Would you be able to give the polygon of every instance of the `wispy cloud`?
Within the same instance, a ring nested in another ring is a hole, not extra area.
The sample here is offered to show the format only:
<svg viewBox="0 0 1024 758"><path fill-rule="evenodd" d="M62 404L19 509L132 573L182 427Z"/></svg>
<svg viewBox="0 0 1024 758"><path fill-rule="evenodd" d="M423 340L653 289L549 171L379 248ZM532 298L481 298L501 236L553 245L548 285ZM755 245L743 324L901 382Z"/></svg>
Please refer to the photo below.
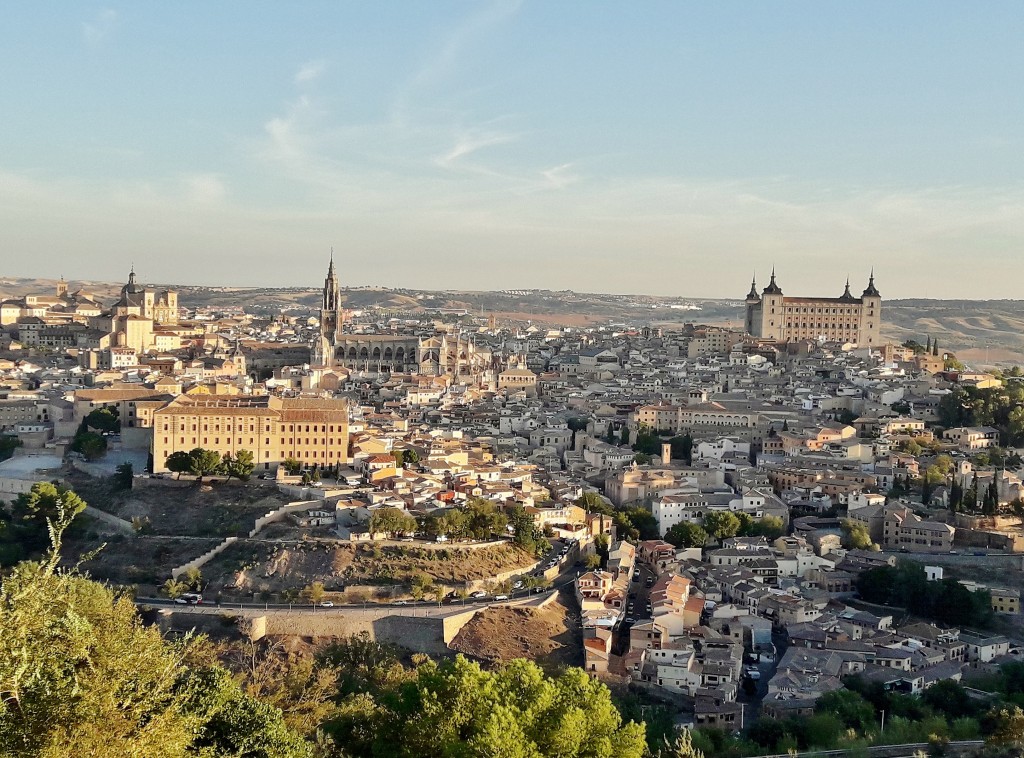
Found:
<svg viewBox="0 0 1024 758"><path fill-rule="evenodd" d="M300 85L314 81L322 75L326 69L327 65L326 61L321 59L305 62L299 69L295 75L294 79L295 83Z"/></svg>
<svg viewBox="0 0 1024 758"><path fill-rule="evenodd" d="M540 172L550 187L558 189L562 189L578 181L578 177L569 172L572 167L572 163L565 163Z"/></svg>
<svg viewBox="0 0 1024 758"><path fill-rule="evenodd" d="M458 161L488 147L514 142L518 139L518 135L505 133L466 133L459 136L454 144L447 152L436 159L436 164L446 168L453 168Z"/></svg>
<svg viewBox="0 0 1024 758"><path fill-rule="evenodd" d="M103 42L112 34L116 27L118 20L118 15L116 11L109 8L101 9L91 20L82 23L82 31L84 39L89 45L97 45Z"/></svg>

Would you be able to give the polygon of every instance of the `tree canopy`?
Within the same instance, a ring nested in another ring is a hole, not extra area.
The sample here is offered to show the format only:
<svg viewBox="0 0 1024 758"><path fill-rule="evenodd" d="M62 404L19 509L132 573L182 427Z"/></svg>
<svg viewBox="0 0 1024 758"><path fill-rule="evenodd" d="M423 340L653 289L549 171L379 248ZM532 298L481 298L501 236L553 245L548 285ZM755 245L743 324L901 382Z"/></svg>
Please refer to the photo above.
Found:
<svg viewBox="0 0 1024 758"><path fill-rule="evenodd" d="M327 728L352 756L391 756L409 758L431 755L465 758L500 756L507 758L541 758L555 755L565 758L641 758L647 751L643 726L632 722L624 724L607 687L574 667L551 679L535 663L519 659L492 673L460 656L453 661L421 663L407 679L387 683L375 693L352 694L343 704L341 716Z"/></svg>

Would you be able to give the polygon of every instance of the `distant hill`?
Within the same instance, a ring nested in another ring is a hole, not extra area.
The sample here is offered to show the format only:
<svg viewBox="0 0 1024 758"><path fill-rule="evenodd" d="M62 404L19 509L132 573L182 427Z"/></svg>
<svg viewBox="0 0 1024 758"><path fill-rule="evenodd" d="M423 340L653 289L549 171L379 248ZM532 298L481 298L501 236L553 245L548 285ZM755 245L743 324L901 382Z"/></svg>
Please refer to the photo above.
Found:
<svg viewBox="0 0 1024 758"><path fill-rule="evenodd" d="M716 324L738 328L743 324L743 301L737 300L582 293L571 291L523 290L490 292L454 290L447 291L371 288L343 289L343 299L347 308L419 315L438 310L464 310L473 315L495 316L500 321L532 322L543 326L582 326L606 324L673 326L688 322ZM963 360L973 366L1024 364L1024 300L994 300L986 301L907 299L883 301L883 336L893 341L938 339L941 349L954 351ZM179 302L186 307L241 307L253 312L268 314L286 310L297 313L317 310L322 292L317 288L258 288L208 287L168 284L150 284L155 287L170 287L179 291ZM0 279L0 299L55 292L56 279ZM104 302L112 302L119 294L122 283L87 281L68 282L70 290L83 289Z"/></svg>

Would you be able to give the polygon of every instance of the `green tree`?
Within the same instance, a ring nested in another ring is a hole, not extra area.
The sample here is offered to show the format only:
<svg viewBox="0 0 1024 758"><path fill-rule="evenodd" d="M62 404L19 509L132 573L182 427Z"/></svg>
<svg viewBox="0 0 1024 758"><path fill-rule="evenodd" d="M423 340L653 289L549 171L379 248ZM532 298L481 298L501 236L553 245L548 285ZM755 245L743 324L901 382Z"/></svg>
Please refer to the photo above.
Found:
<svg viewBox="0 0 1024 758"><path fill-rule="evenodd" d="M87 428L94 429L100 432L115 433L119 432L121 427L119 419L117 415L112 409L105 407L93 409L85 418L84 423Z"/></svg>
<svg viewBox="0 0 1024 758"><path fill-rule="evenodd" d="M99 459L104 455L107 449L107 438L93 432L83 432L76 435L72 442L71 449L75 452L81 453L87 460L92 461Z"/></svg>
<svg viewBox="0 0 1024 758"><path fill-rule="evenodd" d="M573 503L591 513L603 513L611 516L614 512L614 507L602 498L601 495L595 492L587 492L578 498Z"/></svg>
<svg viewBox="0 0 1024 758"><path fill-rule="evenodd" d="M703 524L706 531L712 536L720 541L725 538L736 536L740 528L741 523L738 517L733 513L726 511L712 511L705 516Z"/></svg>
<svg viewBox="0 0 1024 758"><path fill-rule="evenodd" d="M192 469L192 459L188 452L178 451L170 454L167 458L164 465L170 471L177 474L179 479L182 473L190 473Z"/></svg>
<svg viewBox="0 0 1024 758"><path fill-rule="evenodd" d="M679 522L668 529L665 534L664 539L677 547L687 548L692 547L702 547L706 544L709 535L701 526L687 522Z"/></svg>
<svg viewBox="0 0 1024 758"><path fill-rule="evenodd" d="M67 515L70 520L85 510L86 504L73 490L48 482L38 482L33 484L28 493L22 493L15 499L13 510L17 517L33 521L40 526L45 526Z"/></svg>
<svg viewBox="0 0 1024 758"><path fill-rule="evenodd" d="M433 581L430 576L421 572L414 574L410 582L410 595L417 601L422 599L433 589Z"/></svg>
<svg viewBox="0 0 1024 758"><path fill-rule="evenodd" d="M478 539L486 539L492 535L504 533L509 520L503 511L499 510L495 502L482 498L470 498L465 505L465 511L467 518L467 530L474 537Z"/></svg>
<svg viewBox="0 0 1024 758"><path fill-rule="evenodd" d="M646 752L643 726L632 722L625 724L612 703L608 688L579 669L569 669L554 679L546 677L537 664L520 658L491 673L460 656L453 661L427 661L417 667L412 678L376 697L352 695L343 704L344 715L328 727L337 742L355 757L375 755L414 758L418 756L501 756L505 758L541 758L554 755L563 758L641 758Z"/></svg>
<svg viewBox="0 0 1024 758"><path fill-rule="evenodd" d="M188 587L190 589L198 591L202 589L202 574L199 568L194 566L187 569L184 573L184 580Z"/></svg>
<svg viewBox="0 0 1024 758"><path fill-rule="evenodd" d="M171 600L176 599L189 590L189 587L186 583L173 578L170 578L164 582L161 589Z"/></svg>
<svg viewBox="0 0 1024 758"><path fill-rule="evenodd" d="M375 534L380 533L392 535L400 533L410 534L416 531L416 519L406 512L394 507L387 506L373 511L370 518L368 528L371 533Z"/></svg>
<svg viewBox="0 0 1024 758"><path fill-rule="evenodd" d="M671 743L666 739L664 747L657 752L655 758L704 758L704 752L694 746L691 731L688 729L679 729L675 740Z"/></svg>
<svg viewBox="0 0 1024 758"><path fill-rule="evenodd" d="M302 463L296 459L289 457L284 460L281 465L285 468L286 473L291 476L296 476L302 471Z"/></svg>
<svg viewBox="0 0 1024 758"><path fill-rule="evenodd" d="M6 460L13 456L14 452L18 447L22 446L22 442L16 436L4 434L0 434L0 461Z"/></svg>
<svg viewBox="0 0 1024 758"><path fill-rule="evenodd" d="M216 451L199 448L195 448L189 452L190 462L190 472L200 480L207 475L213 474L221 470L222 460Z"/></svg>
<svg viewBox="0 0 1024 758"><path fill-rule="evenodd" d="M850 549L859 549L863 550L871 548L873 544L870 535L866 526L858 522L848 519L841 521L842 537L842 543L845 548Z"/></svg>
<svg viewBox="0 0 1024 758"><path fill-rule="evenodd" d="M302 592L303 597L312 605L318 605L323 599L326 593L323 582L315 581L307 585Z"/></svg>
<svg viewBox="0 0 1024 758"><path fill-rule="evenodd" d="M839 689L826 693L819 698L815 705L815 712L819 714L831 714L838 718L844 726L863 734L872 729L875 724L875 708L863 696L856 692L846 689Z"/></svg>
<svg viewBox="0 0 1024 758"><path fill-rule="evenodd" d="M120 490L127 490L132 488L134 476L133 466L131 462L124 462L116 467L115 474L113 478L116 488Z"/></svg>
<svg viewBox="0 0 1024 758"><path fill-rule="evenodd" d="M694 442L691 435L689 433L676 436L670 439L672 459L682 461L687 465L692 465L692 453Z"/></svg>
<svg viewBox="0 0 1024 758"><path fill-rule="evenodd" d="M584 562L585 569L592 570L600 568L601 564L601 558L596 553L586 556Z"/></svg>
<svg viewBox="0 0 1024 758"><path fill-rule="evenodd" d="M222 462L222 467L225 474L230 478L235 477L242 481L247 481L252 474L255 468L254 456L252 452L244 449L240 449L235 456L225 453Z"/></svg>

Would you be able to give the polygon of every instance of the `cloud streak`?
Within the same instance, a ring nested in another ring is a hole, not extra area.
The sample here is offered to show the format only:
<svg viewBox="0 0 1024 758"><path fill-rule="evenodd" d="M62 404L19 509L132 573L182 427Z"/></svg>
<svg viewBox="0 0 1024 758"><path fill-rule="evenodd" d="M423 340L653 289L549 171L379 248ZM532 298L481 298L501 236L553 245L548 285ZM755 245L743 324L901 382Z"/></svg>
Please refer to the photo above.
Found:
<svg viewBox="0 0 1024 758"><path fill-rule="evenodd" d="M85 42L91 46L99 45L112 35L118 22L118 13L112 9L106 8L101 10L90 20L82 23L82 32Z"/></svg>

